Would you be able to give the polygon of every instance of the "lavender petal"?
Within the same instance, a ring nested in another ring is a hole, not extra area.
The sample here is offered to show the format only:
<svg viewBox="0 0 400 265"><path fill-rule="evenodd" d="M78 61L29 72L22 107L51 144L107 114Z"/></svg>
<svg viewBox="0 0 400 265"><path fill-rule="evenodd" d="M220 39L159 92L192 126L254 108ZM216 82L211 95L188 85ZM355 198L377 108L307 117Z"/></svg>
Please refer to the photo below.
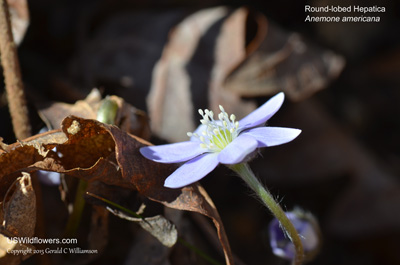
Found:
<svg viewBox="0 0 400 265"><path fill-rule="evenodd" d="M258 141L258 147L267 147L274 146L282 144L287 143L295 139L302 131L298 129L278 127L259 127L244 131L241 135L248 135L254 138Z"/></svg>
<svg viewBox="0 0 400 265"><path fill-rule="evenodd" d="M247 135L241 134L236 138L227 146L219 153L218 158L219 162L225 164L236 164L242 162L246 157L248 155L254 151L257 147L258 144L256 140L252 137Z"/></svg>
<svg viewBox="0 0 400 265"><path fill-rule="evenodd" d="M219 164L216 153L208 153L197 157L187 162L180 167L169 176L165 181L164 186L170 188L178 188L189 185L201 179L214 169Z"/></svg>
<svg viewBox="0 0 400 265"><path fill-rule="evenodd" d="M156 146L152 146L142 147L140 150L141 154L148 159L158 162L163 163L176 163L180 162L187 161L206 152L208 149L201 148L199 142L188 141L177 143Z"/></svg>
<svg viewBox="0 0 400 265"><path fill-rule="evenodd" d="M257 109L255 110L239 121L239 128L244 129L254 127L260 125L264 123L272 117L280 108L283 103L284 99L284 93L280 92L265 103Z"/></svg>

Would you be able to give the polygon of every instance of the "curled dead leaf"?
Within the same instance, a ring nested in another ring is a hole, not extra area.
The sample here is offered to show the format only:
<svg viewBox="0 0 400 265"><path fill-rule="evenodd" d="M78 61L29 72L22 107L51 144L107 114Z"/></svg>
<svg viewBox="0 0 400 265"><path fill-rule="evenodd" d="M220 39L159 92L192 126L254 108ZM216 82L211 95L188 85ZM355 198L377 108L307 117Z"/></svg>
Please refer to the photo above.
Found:
<svg viewBox="0 0 400 265"><path fill-rule="evenodd" d="M84 100L79 100L73 104L69 104L60 102L55 102L40 106L39 115L46 124L48 128L59 128L64 118L70 115L73 115L89 119L97 119L97 113L103 101L99 90L93 89ZM114 124L123 130L136 135L147 140L150 136L150 128L147 115L142 111L134 107L125 101L123 98L114 96L107 97L118 105L118 110L115 119Z"/></svg>
<svg viewBox="0 0 400 265"><path fill-rule="evenodd" d="M284 91L291 100L298 101L303 100L318 91L326 87L329 82L337 77L343 69L345 62L343 57L306 40L299 33L290 32L286 32L273 23L269 22L267 28L263 26L261 30L266 30L266 35L258 49L252 54L229 76L225 82L225 86L227 90L245 97L265 96L272 95L280 91Z"/></svg>
<svg viewBox="0 0 400 265"><path fill-rule="evenodd" d="M69 115L62 123L62 131L65 137L59 137L60 131L56 130L35 136L25 140L23 145L16 143L10 146L9 152L0 151L0 184L6 184L16 178L16 172L23 170L27 171L44 170L65 173L71 176L85 179L90 182L97 181L110 185L136 191L143 196L171 208L197 212L207 216L213 220L218 232L219 238L224 249L227 264L234 264L228 241L221 220L213 203L203 188L198 183L181 189L170 189L164 187L164 179L179 166L175 164L160 164L147 159L140 154L139 149L150 144L142 139L121 130L117 126L107 125L95 120L81 118ZM67 131L73 123L81 128L72 134ZM44 157L38 152L42 148L49 152ZM40 143L43 136L44 145L32 145L32 142ZM9 159L17 158L18 163ZM57 147L57 151L53 151L53 147ZM0 193L3 198L5 193ZM53 142L48 140L53 138Z"/></svg>
<svg viewBox="0 0 400 265"><path fill-rule="evenodd" d="M22 171L22 176L18 178L9 189L1 206L2 225L0 231L0 264L20 264L21 261L25 260L34 254L33 250L35 249L32 245L19 242L12 239L15 237L32 237L34 234L36 222L36 197L32 186L30 174Z"/></svg>
<svg viewBox="0 0 400 265"><path fill-rule="evenodd" d="M7 193L3 204L4 218L3 227L7 233L10 233L11 235L23 237L30 237L34 235L34 233L36 222L36 198L31 181L31 178L29 174L25 172L22 172L22 177L18 178L13 186L8 191L10 198L8 198Z"/></svg>

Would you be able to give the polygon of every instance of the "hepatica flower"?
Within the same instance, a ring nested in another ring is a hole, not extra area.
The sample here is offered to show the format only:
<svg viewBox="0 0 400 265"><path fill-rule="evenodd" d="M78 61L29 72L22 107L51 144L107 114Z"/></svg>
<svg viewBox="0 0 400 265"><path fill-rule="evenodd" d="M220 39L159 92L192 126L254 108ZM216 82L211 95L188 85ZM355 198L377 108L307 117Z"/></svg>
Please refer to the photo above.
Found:
<svg viewBox="0 0 400 265"><path fill-rule="evenodd" d="M214 119L214 112L207 110L199 110L199 113L202 117L200 126L192 133L187 133L191 140L183 142L156 146L144 147L140 149L142 155L151 160L162 163L179 163L187 161L168 177L165 181L164 186L171 188L179 188L190 184L199 180L216 168L218 164L224 164L229 166L245 162L255 152L257 148L274 146L290 142L300 134L301 130L297 129L277 127L264 127L265 123L278 111L284 100L284 94L281 92L273 97L263 105L239 121L236 121L235 115L228 115L221 105L218 119Z"/></svg>
<svg viewBox="0 0 400 265"><path fill-rule="evenodd" d="M290 220L298 232L301 236L301 241L302 241L305 253L308 260L313 258L318 252L320 247L321 241L321 234L317 220L309 213L307 213L299 209L294 209L296 210L290 212L286 212L286 215ZM295 247L287 236L282 229L278 219L274 218L269 225L270 243L272 250L274 254L288 260L293 260L295 256Z"/></svg>

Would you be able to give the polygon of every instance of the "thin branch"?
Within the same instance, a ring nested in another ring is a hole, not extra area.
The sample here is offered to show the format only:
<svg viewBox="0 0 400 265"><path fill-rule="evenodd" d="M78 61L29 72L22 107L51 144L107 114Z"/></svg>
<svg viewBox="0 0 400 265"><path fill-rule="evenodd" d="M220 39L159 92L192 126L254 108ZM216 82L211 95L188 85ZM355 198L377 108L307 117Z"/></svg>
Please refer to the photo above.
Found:
<svg viewBox="0 0 400 265"><path fill-rule="evenodd" d="M28 110L24 90L21 74L16 45L14 41L11 26L11 22L7 0L0 0L0 57L4 75L8 103L14 131L16 138L20 140L27 138L31 135L31 128L29 120ZM40 238L45 238L45 234L44 211L42 201L42 195L39 181L37 177L32 178L32 183L35 191L36 197L37 214L36 233ZM43 256L38 256L37 259L39 263L44 265L51 264L48 254Z"/></svg>
<svg viewBox="0 0 400 265"><path fill-rule="evenodd" d="M14 131L16 138L21 140L31 136L31 129L29 121L28 112L22 80L18 58L16 45L14 42L11 28L11 24L7 1L5 0L0 0L0 46L1 62L3 69L7 94L8 103Z"/></svg>

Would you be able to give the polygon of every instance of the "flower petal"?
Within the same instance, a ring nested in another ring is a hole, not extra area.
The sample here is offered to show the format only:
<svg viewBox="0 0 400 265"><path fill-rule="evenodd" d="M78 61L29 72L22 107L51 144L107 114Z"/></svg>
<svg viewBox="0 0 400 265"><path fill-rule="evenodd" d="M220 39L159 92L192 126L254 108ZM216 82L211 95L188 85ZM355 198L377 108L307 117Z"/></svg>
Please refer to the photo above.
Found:
<svg viewBox="0 0 400 265"><path fill-rule="evenodd" d="M284 93L280 92L265 103L257 109L255 110L239 121L239 126L242 130L248 128L254 127L264 123L274 115L280 108L283 103L284 99Z"/></svg>
<svg viewBox="0 0 400 265"><path fill-rule="evenodd" d="M142 147L140 150L141 154L148 159L158 162L165 163L176 163L180 162L187 161L201 154L205 153L208 149L201 148L199 142L186 141L184 142L176 143L156 146L152 146Z"/></svg>
<svg viewBox="0 0 400 265"><path fill-rule="evenodd" d="M219 162L225 164L236 164L242 162L246 157L246 156L252 152L256 149L258 144L257 140L250 136L241 134L235 139L219 153L218 158Z"/></svg>
<svg viewBox="0 0 400 265"><path fill-rule="evenodd" d="M289 128L275 127L259 127L244 131L241 135L248 135L254 138L258 141L258 147L267 147L274 146L286 143L291 141L297 137L302 131L298 129Z"/></svg>
<svg viewBox="0 0 400 265"><path fill-rule="evenodd" d="M217 153L208 153L197 157L187 162L180 167L169 176L165 181L164 186L171 188L179 188L193 183L203 178L216 167L219 163L217 157Z"/></svg>

